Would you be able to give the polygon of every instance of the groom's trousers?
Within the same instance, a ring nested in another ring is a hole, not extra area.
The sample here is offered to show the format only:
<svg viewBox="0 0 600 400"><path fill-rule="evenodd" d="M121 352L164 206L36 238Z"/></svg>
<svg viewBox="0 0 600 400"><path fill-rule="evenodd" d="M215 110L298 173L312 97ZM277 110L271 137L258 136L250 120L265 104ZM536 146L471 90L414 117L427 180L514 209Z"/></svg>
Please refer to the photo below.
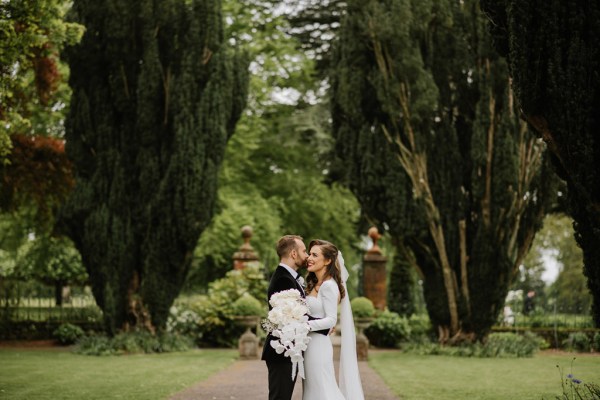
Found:
<svg viewBox="0 0 600 400"><path fill-rule="evenodd" d="M291 378L292 372L292 364L290 361L280 362L267 361L269 389L269 400L291 400L294 387L296 380Z"/></svg>

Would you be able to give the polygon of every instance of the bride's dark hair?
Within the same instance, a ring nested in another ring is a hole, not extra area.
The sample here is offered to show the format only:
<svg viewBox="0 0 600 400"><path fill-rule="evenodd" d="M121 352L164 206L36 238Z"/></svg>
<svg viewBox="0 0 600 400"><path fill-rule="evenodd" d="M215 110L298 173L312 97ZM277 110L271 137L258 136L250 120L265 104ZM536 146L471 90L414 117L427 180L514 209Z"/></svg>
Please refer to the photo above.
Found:
<svg viewBox="0 0 600 400"><path fill-rule="evenodd" d="M315 246L319 246L324 258L331 261L326 267L324 278L331 277L336 282L340 292L340 299L344 298L345 292L341 277L341 268L338 262L338 250L336 246L327 241L317 239L311 241L308 247L310 251ZM310 293L318 282L318 278L314 272L309 272L306 277L307 289L307 293Z"/></svg>

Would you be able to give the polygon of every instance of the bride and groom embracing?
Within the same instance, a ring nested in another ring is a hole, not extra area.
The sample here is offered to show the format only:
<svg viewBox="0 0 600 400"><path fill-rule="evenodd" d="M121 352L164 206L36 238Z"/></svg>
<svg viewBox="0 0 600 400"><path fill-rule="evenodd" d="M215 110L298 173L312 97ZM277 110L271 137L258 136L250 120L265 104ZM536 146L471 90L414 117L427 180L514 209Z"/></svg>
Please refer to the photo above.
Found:
<svg viewBox="0 0 600 400"><path fill-rule="evenodd" d="M305 376L303 383L303 400L364 400L357 361L354 325L346 287L348 275L341 252L331 243L321 240L314 240L309 244L308 252L301 236L287 235L278 240L276 251L281 261L271 278L268 290L269 301L277 293L293 289L297 290L305 300L309 310L308 315L309 342L303 356L303 369ZM268 368L269 400L291 400L296 378L294 366L291 359L273 348L270 342L276 338L269 334L266 339L262 356ZM339 387L335 378L332 342L328 335L336 327L338 304L341 304L340 323L342 340L340 354L339 377ZM298 270L306 266L308 270L305 288L300 282Z"/></svg>

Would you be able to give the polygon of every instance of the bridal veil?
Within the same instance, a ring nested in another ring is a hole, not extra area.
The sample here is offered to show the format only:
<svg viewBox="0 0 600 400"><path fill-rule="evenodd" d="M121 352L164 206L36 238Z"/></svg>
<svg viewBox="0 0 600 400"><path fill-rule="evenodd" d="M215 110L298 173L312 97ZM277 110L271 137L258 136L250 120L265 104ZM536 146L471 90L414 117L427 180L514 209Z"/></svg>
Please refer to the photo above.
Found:
<svg viewBox="0 0 600 400"><path fill-rule="evenodd" d="M349 276L341 251L338 251L338 261L341 271L342 280L346 294L341 302L340 320L341 334L340 364L339 369L339 383L340 389L346 400L364 400L364 396L358 366L356 347L356 335L354 325L353 316L348 293L346 282Z"/></svg>

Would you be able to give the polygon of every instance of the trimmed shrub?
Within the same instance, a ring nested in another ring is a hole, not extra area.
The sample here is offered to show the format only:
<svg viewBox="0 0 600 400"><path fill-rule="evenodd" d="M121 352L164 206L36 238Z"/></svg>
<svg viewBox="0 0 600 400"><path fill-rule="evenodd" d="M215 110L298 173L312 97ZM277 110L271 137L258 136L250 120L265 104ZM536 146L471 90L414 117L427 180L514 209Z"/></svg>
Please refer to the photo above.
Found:
<svg viewBox="0 0 600 400"><path fill-rule="evenodd" d="M526 332L522 335L511 333L493 333L488 336L487 342L483 345L480 357L531 357L541 348L547 348L548 344L540 337L530 332Z"/></svg>
<svg viewBox="0 0 600 400"><path fill-rule="evenodd" d="M569 335L568 339L563 341L563 346L566 350L570 351L585 352L589 352L591 349L591 341L587 334L583 332L574 332Z"/></svg>
<svg viewBox="0 0 600 400"><path fill-rule="evenodd" d="M405 341L410 337L410 327L407 319L394 312L386 310L379 315L365 331L365 334L374 346L391 348L398 347L400 342Z"/></svg>
<svg viewBox="0 0 600 400"><path fill-rule="evenodd" d="M80 339L77 343L77 345L74 351L76 353L86 355L94 355L99 356L112 355L116 353L109 338L103 335L93 335L89 336L86 336Z"/></svg>
<svg viewBox="0 0 600 400"><path fill-rule="evenodd" d="M234 305L235 301L246 294L251 296L261 304L261 311L258 315L266 316L267 305L266 301L267 283L259 266L251 265L242 270L234 270L227 273L225 277L210 283L207 295L187 296L177 299L171 310L171 314L167 323L168 331L190 335L199 346L222 347L236 347L240 335L244 332L244 328L234 321L235 314ZM264 332L259 329L258 335Z"/></svg>
<svg viewBox="0 0 600 400"><path fill-rule="evenodd" d="M403 346L403 351L421 355L441 355L467 357L496 357L500 358L521 357L531 357L541 348L548 344L541 338L531 333L527 332L522 335L511 333L493 333L488 336L486 343L463 344L455 346L443 346L437 343L431 342L416 344L410 343Z"/></svg>
<svg viewBox="0 0 600 400"><path fill-rule="evenodd" d="M194 347L193 340L187 337L181 335L165 333L165 334L154 335L146 331L136 331L134 332L123 332L111 338L102 335L85 337L78 342L75 352L80 354L101 356L104 355L125 354L146 353L159 353L181 351L185 351Z"/></svg>
<svg viewBox="0 0 600 400"><path fill-rule="evenodd" d="M238 316L263 316L266 312L264 307L258 300L248 293L245 293L233 303L232 308L233 315Z"/></svg>
<svg viewBox="0 0 600 400"><path fill-rule="evenodd" d="M78 326L69 323L65 323L60 325L55 331L54 329L53 335L61 344L66 345L74 344L79 339L85 336L83 329Z"/></svg>
<svg viewBox="0 0 600 400"><path fill-rule="evenodd" d="M351 306L354 318L366 318L373 317L375 310L374 306L371 300L365 297L357 297L351 300Z"/></svg>
<svg viewBox="0 0 600 400"><path fill-rule="evenodd" d="M409 341L412 342L422 343L434 340L436 336L434 332L429 318L427 314L412 314L408 320L409 325L410 329L410 336Z"/></svg>
<svg viewBox="0 0 600 400"><path fill-rule="evenodd" d="M593 337L593 345L594 349L596 352L600 352L600 332L596 332Z"/></svg>

